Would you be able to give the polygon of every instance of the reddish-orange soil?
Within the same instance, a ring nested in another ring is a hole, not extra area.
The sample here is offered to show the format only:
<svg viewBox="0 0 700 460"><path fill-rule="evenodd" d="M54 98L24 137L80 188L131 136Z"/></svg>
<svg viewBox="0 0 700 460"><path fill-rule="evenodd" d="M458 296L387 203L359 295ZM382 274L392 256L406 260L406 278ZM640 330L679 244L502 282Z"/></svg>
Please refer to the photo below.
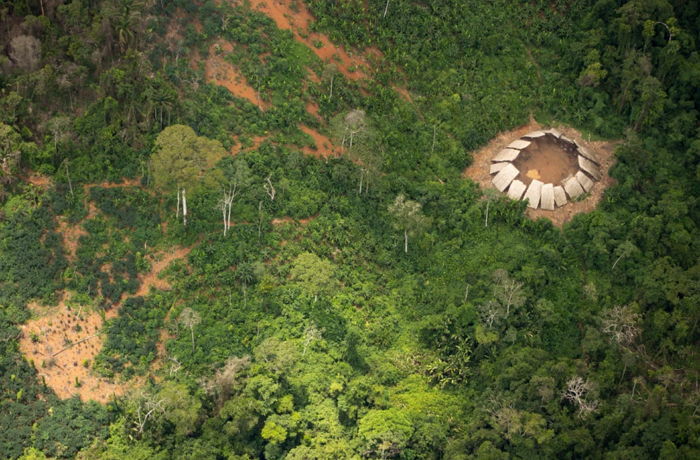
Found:
<svg viewBox="0 0 700 460"><path fill-rule="evenodd" d="M528 186L533 179L537 179L545 183L559 184L568 177L573 175L578 171L577 156L573 151L566 151L562 146L562 141L556 140L552 137L548 135L543 137L533 140L530 146L523 150L513 163L522 173L519 179Z"/></svg>
<svg viewBox="0 0 700 460"><path fill-rule="evenodd" d="M302 225L305 225L314 220L318 217L318 215L314 215L306 218L294 219L290 217L275 218L270 221L274 225L279 225L287 223L298 223Z"/></svg>
<svg viewBox="0 0 700 460"><path fill-rule="evenodd" d="M40 376L51 389L61 398L68 398L77 395L83 400L106 402L114 395L124 394L128 389L141 383L142 378L126 383L120 383L95 375L90 368L95 357L100 352L103 342L101 331L103 324L103 317L91 307L70 304L66 294L57 307L43 307L33 303L28 306L35 317L21 327L20 349L36 368ZM185 257L192 248L176 248L152 258L151 271L140 279L141 284L135 296L147 295L151 288L166 289L170 287L168 282L159 278L159 274L173 261ZM121 302L103 315L107 319L117 317Z"/></svg>
<svg viewBox="0 0 700 460"><path fill-rule="evenodd" d="M405 88L393 85L392 87L405 101L409 102L413 102L412 96L411 95L409 91Z"/></svg>
<svg viewBox="0 0 700 460"><path fill-rule="evenodd" d="M569 138L574 140L595 153L601 159L601 167L602 179L596 183L591 191L580 201L570 202L564 206L551 211L539 209L535 210L527 208L526 215L533 220L542 217L549 219L554 225L561 227L577 214L592 211L602 198L605 189L614 183L613 179L608 176L609 169L614 163L614 150L616 142L586 140L578 130L565 126L552 126ZM463 176L476 182L483 188L495 189L491 181L492 177L489 173L489 167L493 157L511 142L530 132L545 128L532 118L529 123L509 131L501 132L485 146L479 150L472 153L473 161L471 165L463 171ZM524 181L524 173L517 178Z"/></svg>
<svg viewBox="0 0 700 460"><path fill-rule="evenodd" d="M258 149L263 142L268 139L268 136L257 136L252 138L253 145L249 147L243 148L242 144L236 139L237 143L232 147L230 151L231 155L236 155L242 152L246 152L251 151Z"/></svg>
<svg viewBox="0 0 700 460"><path fill-rule="evenodd" d="M332 156L338 156L342 153L340 149L333 145L332 141L326 136L304 125L299 125L299 128L305 133L312 137L317 148L306 147L301 150L306 154L318 157L325 158Z"/></svg>
<svg viewBox="0 0 700 460"><path fill-rule="evenodd" d="M61 235L63 242L63 246L66 254L66 258L71 262L75 260L78 243L80 237L87 234L87 233L80 224L74 224L76 225L69 224L65 218L59 218L57 232Z"/></svg>
<svg viewBox="0 0 700 460"><path fill-rule="evenodd" d="M367 60L363 56L357 55L351 56L345 49L332 43L327 36L309 31L309 25L315 20L303 2L290 0L252 0L252 8L270 17L280 29L291 31L296 39L310 49L325 63L333 62L338 66L338 70L348 79L355 80L366 78L366 72L369 67ZM372 51L374 55L378 51Z"/></svg>
<svg viewBox="0 0 700 460"><path fill-rule="evenodd" d="M314 102L311 101L307 102L305 107L307 112L313 116L318 120L322 122L323 122L323 120L319 113L319 106Z"/></svg>
<svg viewBox="0 0 700 460"><path fill-rule="evenodd" d="M112 395L121 395L127 390L127 386L94 375L90 369L94 358L99 352L102 346L102 339L99 334L103 323L102 317L94 309L87 310L79 306L68 306L65 297L57 307L42 307L34 303L27 306L36 317L21 326L22 333L19 344L21 350L29 361L34 364L40 378L61 398L68 398L77 395L84 400L93 400L106 403Z"/></svg>
<svg viewBox="0 0 700 460"><path fill-rule="evenodd" d="M225 59L225 55L231 52L233 47L230 43L223 40L219 40L209 48L209 55L205 63L205 77L206 81L227 88L234 96L245 99L249 101L263 110L269 106L261 100L257 92L254 88L250 86L244 76L229 62Z"/></svg>
<svg viewBox="0 0 700 460"><path fill-rule="evenodd" d="M26 179L26 181L38 187L43 188L47 188L51 183L51 178L47 176L42 175L38 173L31 173Z"/></svg>

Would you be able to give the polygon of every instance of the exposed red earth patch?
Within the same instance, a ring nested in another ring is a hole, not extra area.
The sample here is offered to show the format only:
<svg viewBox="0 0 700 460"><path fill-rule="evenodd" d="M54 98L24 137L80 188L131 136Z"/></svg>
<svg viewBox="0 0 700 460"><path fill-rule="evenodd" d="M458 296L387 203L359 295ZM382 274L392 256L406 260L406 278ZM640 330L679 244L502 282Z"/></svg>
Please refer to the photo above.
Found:
<svg viewBox="0 0 700 460"><path fill-rule="evenodd" d="M327 158L331 156L339 156L341 153L341 149L333 145L332 141L326 136L304 125L299 125L299 128L305 133L312 137L315 143L316 149L309 147L305 147L301 150L306 154L323 158Z"/></svg>
<svg viewBox="0 0 700 460"><path fill-rule="evenodd" d="M307 112L313 116L318 120L322 122L323 120L319 113L319 107L315 102L309 101L308 103L307 101L305 108Z"/></svg>
<svg viewBox="0 0 700 460"><path fill-rule="evenodd" d="M223 40L219 40L209 48L209 54L205 64L205 81L224 87L235 96L246 100L259 107L262 111L270 106L260 99L258 92L250 85L242 74L229 62L224 57L234 49L232 44Z"/></svg>
<svg viewBox="0 0 700 460"><path fill-rule="evenodd" d="M338 66L338 70L348 79L355 80L366 78L369 65L365 57L358 55L351 55L343 48L332 43L328 37L323 34L310 31L310 24L315 20L303 2L296 2L289 0L253 0L252 9L264 13L274 21L278 28L291 31L295 39L308 47L323 61L327 63L332 62ZM379 52L373 49L372 54L376 54Z"/></svg>
<svg viewBox="0 0 700 460"><path fill-rule="evenodd" d="M252 151L258 149L263 142L268 139L269 136L256 136L252 138L253 145L249 147L244 148L242 144L236 138L236 143L230 150L231 155L235 156L236 155L243 152L247 152Z"/></svg>
<svg viewBox="0 0 700 460"><path fill-rule="evenodd" d="M138 378L126 383L119 383L97 375L90 369L94 359L102 349L103 341L102 332L103 316L92 308L78 305L72 305L66 293L57 307L48 307L30 303L28 307L35 317L21 326L22 334L19 341L20 349L37 370L39 377L61 398L69 398L76 395L83 400L93 400L104 404L114 395L122 395L131 388L141 384L144 378ZM160 254L152 260L151 272L141 277L141 286L133 296L146 296L151 288L170 289L170 284L157 276L173 261L185 257L192 248L177 248ZM121 301L103 315L105 319L115 318L118 314Z"/></svg>

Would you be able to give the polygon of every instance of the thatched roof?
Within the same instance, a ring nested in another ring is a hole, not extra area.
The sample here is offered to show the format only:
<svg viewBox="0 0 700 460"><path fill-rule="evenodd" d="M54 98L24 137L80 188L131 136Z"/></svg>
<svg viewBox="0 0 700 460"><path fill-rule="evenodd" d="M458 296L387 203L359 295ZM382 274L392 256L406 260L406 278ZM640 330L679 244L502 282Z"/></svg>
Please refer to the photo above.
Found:
<svg viewBox="0 0 700 460"><path fill-rule="evenodd" d="M554 194L554 188L553 184L549 183L543 185L541 189L541 197L540 208L547 210L554 210L555 205Z"/></svg>
<svg viewBox="0 0 700 460"><path fill-rule="evenodd" d="M494 162L510 161L514 161L517 157L519 155L520 151L516 149L506 148L498 153L491 161Z"/></svg>
<svg viewBox="0 0 700 460"><path fill-rule="evenodd" d="M510 184L515 177L519 174L519 170L515 166L510 163L508 163L504 168L500 170L492 180L492 182L500 192L503 192Z"/></svg>
<svg viewBox="0 0 700 460"><path fill-rule="evenodd" d="M575 199L576 198L584 193L584 191L577 179L575 177L571 177L564 181L564 188L566 192L571 199Z"/></svg>
<svg viewBox="0 0 700 460"><path fill-rule="evenodd" d="M592 180L581 171L578 171L575 176L575 177L582 187L586 192L590 191L593 187L594 184Z"/></svg>
<svg viewBox="0 0 700 460"><path fill-rule="evenodd" d="M600 180L601 176L600 170L596 164L590 160L579 154L578 159L578 163L580 168L587 173L597 180Z"/></svg>
<svg viewBox="0 0 700 460"><path fill-rule="evenodd" d="M542 137L546 135L547 134L543 131L533 131L521 137L533 139Z"/></svg>
<svg viewBox="0 0 700 460"><path fill-rule="evenodd" d="M576 145L573 140L569 138L562 134L562 135L559 136L559 139L575 146Z"/></svg>
<svg viewBox="0 0 700 460"><path fill-rule="evenodd" d="M560 207L566 204L567 202L566 194L564 188L561 186L555 186L553 189L555 203L557 207Z"/></svg>
<svg viewBox="0 0 700 460"><path fill-rule="evenodd" d="M527 187L522 181L516 179L512 181L507 193L510 198L516 200L520 200Z"/></svg>
<svg viewBox="0 0 700 460"><path fill-rule="evenodd" d="M599 165L600 165L600 159L591 151L578 143L577 144L579 154L593 162Z"/></svg>
<svg viewBox="0 0 700 460"><path fill-rule="evenodd" d="M507 147L507 148L520 150L527 148L531 143L530 141L522 140L521 138L510 143Z"/></svg>
<svg viewBox="0 0 700 460"><path fill-rule="evenodd" d="M528 188L522 200L528 200L528 206L534 209L538 208L540 200L542 186L545 185L540 180L533 179Z"/></svg>
<svg viewBox="0 0 700 460"><path fill-rule="evenodd" d="M494 174L498 172L505 167L505 166L510 163L504 162L499 162L495 163L492 163L490 167L490 174Z"/></svg>

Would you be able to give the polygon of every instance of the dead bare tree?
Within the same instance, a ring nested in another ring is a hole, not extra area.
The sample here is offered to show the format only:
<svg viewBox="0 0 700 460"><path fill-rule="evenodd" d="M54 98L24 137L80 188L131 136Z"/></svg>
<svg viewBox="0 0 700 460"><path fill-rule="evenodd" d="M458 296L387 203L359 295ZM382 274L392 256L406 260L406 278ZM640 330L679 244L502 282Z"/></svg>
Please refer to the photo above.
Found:
<svg viewBox="0 0 700 460"><path fill-rule="evenodd" d="M493 278L496 283L494 287L494 296L504 309L504 317L508 316L512 307L516 308L522 306L525 302L526 298L522 288L523 288L523 284L511 278L507 271L502 269L499 269L493 272Z"/></svg>
<svg viewBox="0 0 700 460"><path fill-rule="evenodd" d="M562 397L566 400L571 402L577 406L579 410L578 414L580 417L584 417L596 411L599 404L597 400L589 398L589 394L593 388L593 385L588 381L579 376L574 376L567 381L567 386Z"/></svg>
<svg viewBox="0 0 700 460"><path fill-rule="evenodd" d="M313 342L322 338L322 330L318 329L315 324L311 324L305 329L304 334L304 340L303 347L302 356L304 356L306 352L309 345Z"/></svg>
<svg viewBox="0 0 700 460"><path fill-rule="evenodd" d="M276 190L272 183L270 174L268 175L264 184L264 186L265 190L269 197L271 201L275 201L274 200L276 194Z"/></svg>
<svg viewBox="0 0 700 460"><path fill-rule="evenodd" d="M205 379L201 382L203 388L206 393L214 397L219 408L230 398L234 387L243 371L250 365L250 356L237 357L233 356L228 358L224 366L216 371L212 377Z"/></svg>
<svg viewBox="0 0 700 460"><path fill-rule="evenodd" d="M230 220L232 204L234 200L237 193L237 184L232 184L228 189L224 189L222 198L219 202L219 206L222 212L224 229L223 235L226 236L229 228L230 228Z"/></svg>
<svg viewBox="0 0 700 460"><path fill-rule="evenodd" d="M194 333L192 329L201 322L201 317L198 312L195 311L191 308L187 307L179 314L178 321L186 327L190 329L191 334L192 348L193 353L195 349Z"/></svg>
<svg viewBox="0 0 700 460"><path fill-rule="evenodd" d="M137 397L136 406L136 415L135 428L139 436L141 436L149 419L150 419L157 413L165 413L164 399L159 399L154 395L142 393Z"/></svg>
<svg viewBox="0 0 700 460"><path fill-rule="evenodd" d="M628 305L626 306L617 306L604 312L602 322L603 328L603 332L610 337L610 339L619 345L624 346L631 345L641 332L640 324L641 316L637 313Z"/></svg>
<svg viewBox="0 0 700 460"><path fill-rule="evenodd" d="M18 35L11 40L9 46L9 57L15 65L24 71L33 71L38 67L41 59L41 44L40 40L33 36L29 35Z"/></svg>

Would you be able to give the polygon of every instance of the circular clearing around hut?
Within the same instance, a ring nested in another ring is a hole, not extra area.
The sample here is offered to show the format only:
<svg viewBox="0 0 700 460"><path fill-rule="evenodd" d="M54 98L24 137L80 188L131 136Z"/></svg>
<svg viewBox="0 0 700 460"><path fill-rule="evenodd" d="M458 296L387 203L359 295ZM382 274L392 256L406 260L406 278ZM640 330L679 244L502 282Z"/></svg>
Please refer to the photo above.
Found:
<svg viewBox="0 0 700 460"><path fill-rule="evenodd" d="M534 178L544 183L560 183L568 177L575 175L578 170L577 153L571 144L554 137L547 135L532 140L531 144L521 151L520 155L513 161L513 165L521 172L520 179L525 185L529 185Z"/></svg>
<svg viewBox="0 0 700 460"><path fill-rule="evenodd" d="M607 173L614 161L613 151L617 141L592 140L569 126L544 127L532 118L529 123L508 131L501 132L482 148L472 153L472 164L464 170L463 174L485 188L494 188L513 200L527 201L526 215L532 219L547 218L560 227L577 213L593 211L603 195L604 190L614 182ZM552 206L552 194L554 194L554 206Z"/></svg>

